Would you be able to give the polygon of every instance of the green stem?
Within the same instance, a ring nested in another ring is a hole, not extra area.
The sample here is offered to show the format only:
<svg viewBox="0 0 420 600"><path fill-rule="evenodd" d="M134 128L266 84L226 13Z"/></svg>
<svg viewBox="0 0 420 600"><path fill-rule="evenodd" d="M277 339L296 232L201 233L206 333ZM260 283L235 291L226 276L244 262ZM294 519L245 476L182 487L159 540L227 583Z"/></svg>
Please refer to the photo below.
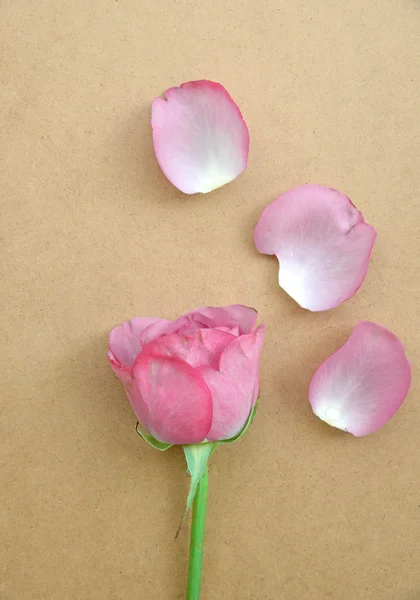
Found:
<svg viewBox="0 0 420 600"><path fill-rule="evenodd" d="M200 594L203 553L206 512L206 507L208 491L208 469L207 465L198 486L193 503L193 507L190 540L190 549L186 600L199 600Z"/></svg>

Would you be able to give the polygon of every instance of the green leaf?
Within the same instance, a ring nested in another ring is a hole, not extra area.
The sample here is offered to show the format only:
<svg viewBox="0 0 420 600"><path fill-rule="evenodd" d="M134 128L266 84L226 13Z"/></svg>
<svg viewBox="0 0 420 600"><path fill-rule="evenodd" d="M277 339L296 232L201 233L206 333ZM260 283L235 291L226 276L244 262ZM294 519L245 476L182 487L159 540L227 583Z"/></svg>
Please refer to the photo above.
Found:
<svg viewBox="0 0 420 600"><path fill-rule="evenodd" d="M139 428L139 422L137 422L136 427L136 432L151 446L156 449L160 451L164 451L171 447L173 445L171 444L164 443L157 440L152 436Z"/></svg>
<svg viewBox="0 0 420 600"><path fill-rule="evenodd" d="M232 443L239 440L248 430L250 427L254 418L258 405L258 398L253 408L243 429L235 436L229 439L225 440L221 440L217 443L222 444L227 444Z"/></svg>
<svg viewBox="0 0 420 600"><path fill-rule="evenodd" d="M179 526L175 537L178 537L180 531L193 502L197 489L197 487L204 473L210 456L215 445L214 443L200 443L202 444L186 445L184 447L184 451L187 463L189 476L191 476L189 493L187 499L186 509L181 522Z"/></svg>

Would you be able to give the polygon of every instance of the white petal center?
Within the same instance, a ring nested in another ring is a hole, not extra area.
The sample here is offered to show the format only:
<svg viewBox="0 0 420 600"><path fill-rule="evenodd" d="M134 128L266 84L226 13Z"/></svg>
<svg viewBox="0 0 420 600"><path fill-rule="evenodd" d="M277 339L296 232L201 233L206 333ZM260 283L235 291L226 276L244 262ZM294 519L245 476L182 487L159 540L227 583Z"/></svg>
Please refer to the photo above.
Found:
<svg viewBox="0 0 420 600"><path fill-rule="evenodd" d="M346 429L345 417L344 416L341 408L336 404L331 404L327 401L324 403L320 403L320 405L316 412L317 416L322 420L331 426L345 431Z"/></svg>

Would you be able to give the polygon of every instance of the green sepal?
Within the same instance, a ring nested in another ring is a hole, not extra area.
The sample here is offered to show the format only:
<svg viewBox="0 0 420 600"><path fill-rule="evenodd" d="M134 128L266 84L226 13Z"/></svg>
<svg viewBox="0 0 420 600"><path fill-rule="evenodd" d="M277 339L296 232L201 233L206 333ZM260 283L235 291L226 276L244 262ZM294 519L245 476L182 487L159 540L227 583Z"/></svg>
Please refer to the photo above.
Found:
<svg viewBox="0 0 420 600"><path fill-rule="evenodd" d="M156 449L160 451L164 451L171 447L173 445L171 444L163 443L156 439L152 436L139 428L139 422L137 422L136 427L136 432L151 446Z"/></svg>
<svg viewBox="0 0 420 600"><path fill-rule="evenodd" d="M176 534L175 538L177 538L193 502L197 489L199 483L205 471L210 455L212 454L213 448L216 444L211 442L206 442L206 443L187 445L183 446L188 468L187 472L190 476L190 488L187 500L186 509Z"/></svg>
<svg viewBox="0 0 420 600"><path fill-rule="evenodd" d="M221 440L216 443L220 444L229 444L239 440L248 430L250 427L253 421L258 405L258 399L257 399L245 425L241 431L238 434L231 438L226 440Z"/></svg>
<svg viewBox="0 0 420 600"><path fill-rule="evenodd" d="M213 445L213 447L210 453L209 458L210 459L213 455L217 449L219 445L219 442L214 442Z"/></svg>

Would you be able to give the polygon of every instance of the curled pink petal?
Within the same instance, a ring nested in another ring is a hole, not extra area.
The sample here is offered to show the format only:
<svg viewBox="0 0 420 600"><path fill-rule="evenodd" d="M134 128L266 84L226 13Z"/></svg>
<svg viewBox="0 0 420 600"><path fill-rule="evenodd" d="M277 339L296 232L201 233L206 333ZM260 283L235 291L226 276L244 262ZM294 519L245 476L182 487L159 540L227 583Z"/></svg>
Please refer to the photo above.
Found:
<svg viewBox="0 0 420 600"><path fill-rule="evenodd" d="M232 181L246 168L249 148L249 134L246 124L238 107L221 84L203 80L186 83L169 89L165 93L165 99L161 97L156 98L152 106L152 118L153 140L156 157L163 172L173 185L186 194L207 193Z"/></svg>
<svg viewBox="0 0 420 600"><path fill-rule="evenodd" d="M250 333L254 328L258 315L255 309L242 305L237 304L220 307L203 307L194 309L186 313L181 319L186 317L190 322L201 323L202 326L232 329L238 327L240 333Z"/></svg>
<svg viewBox="0 0 420 600"><path fill-rule="evenodd" d="M335 427L351 433L356 436L362 436L373 432L380 428L395 414L407 395L411 380L411 367L406 357L402 343L394 334L382 326L371 322L363 321L357 324L348 340L342 347L323 362L313 376L309 391L309 399L314 413L325 422Z"/></svg>
<svg viewBox="0 0 420 600"><path fill-rule="evenodd" d="M147 318L134 318L117 326L110 331L109 338L109 348L108 357L115 374L125 381L126 376L140 351L142 346L141 341L141 333L150 326L164 322L162 319L145 317Z"/></svg>
<svg viewBox="0 0 420 600"><path fill-rule="evenodd" d="M237 337L240 335L239 326L237 325L231 328L227 327L218 327L217 330L227 332Z"/></svg>
<svg viewBox="0 0 420 600"><path fill-rule="evenodd" d="M189 321L179 327L178 333L184 336L191 336L197 331L205 327L203 324L197 321Z"/></svg>
<svg viewBox="0 0 420 600"><path fill-rule="evenodd" d="M163 336L153 341L145 347L141 354L150 353L156 356L170 356L182 360L195 368L202 366L209 366L214 369L218 369L220 356L223 351L232 341L236 339L232 334L215 329L206 329L200 328L193 335L187 336L181 335L176 333Z"/></svg>
<svg viewBox="0 0 420 600"><path fill-rule="evenodd" d="M141 341L142 347L148 344L152 341L160 336L164 335L168 335L172 333L177 332L183 325L188 323L188 320L182 317L181 317L175 321L172 321L161 319L160 322L153 323L148 327L141 332Z"/></svg>
<svg viewBox="0 0 420 600"><path fill-rule="evenodd" d="M197 371L186 363L176 358L156 356L146 352L140 354L133 367L133 382L128 390L128 394L132 408L143 426L159 441L171 444L193 444L202 442L206 437L211 426L212 416L212 401L210 391Z"/></svg>
<svg viewBox="0 0 420 600"><path fill-rule="evenodd" d="M230 316L233 321L239 326L239 333L244 334L249 333L253 331L257 320L258 314L256 310L252 308L242 305L237 304L233 305L225 306L224 309Z"/></svg>
<svg viewBox="0 0 420 600"><path fill-rule="evenodd" d="M321 311L333 308L353 296L363 282L368 268L370 256L376 237L376 230L364 221L362 214L357 210L348 197L336 190L318 185L304 185L287 191L265 208L255 229L254 238L258 251L265 254L276 255L280 263L279 284L300 306L312 311Z"/></svg>
<svg viewBox="0 0 420 600"><path fill-rule="evenodd" d="M186 313L174 321L170 321L162 319L152 319L150 325L144 328L141 333L140 338L141 348L163 335L169 335L173 333L179 333L186 336L194 334L198 329L205 328L214 328L224 327L229 330L238 326L240 333L249 333L254 327L258 314L254 309L240 305L231 305L224 307L203 307L194 309Z"/></svg>
<svg viewBox="0 0 420 600"><path fill-rule="evenodd" d="M243 335L232 342L221 354L219 371L208 367L202 367L198 369L200 373L211 392L213 404L213 418L211 428L207 436L208 441L228 439L239 433L244 426L258 396L259 390L259 357L263 340L264 327L262 324L255 333Z"/></svg>
<svg viewBox="0 0 420 600"><path fill-rule="evenodd" d="M179 333L183 335L193 335L195 331L202 328L215 327L218 323L231 324L231 318L223 308L205 307L201 309L195 309L186 313L173 321L162 320L158 323L153 323L142 332L141 337L142 346L145 346L155 339L163 335L169 335L173 333Z"/></svg>
<svg viewBox="0 0 420 600"><path fill-rule="evenodd" d="M190 322L195 322L201 324L202 327L232 326L233 321L231 317L224 307L201 307L189 311L182 316L181 319L186 319Z"/></svg>

